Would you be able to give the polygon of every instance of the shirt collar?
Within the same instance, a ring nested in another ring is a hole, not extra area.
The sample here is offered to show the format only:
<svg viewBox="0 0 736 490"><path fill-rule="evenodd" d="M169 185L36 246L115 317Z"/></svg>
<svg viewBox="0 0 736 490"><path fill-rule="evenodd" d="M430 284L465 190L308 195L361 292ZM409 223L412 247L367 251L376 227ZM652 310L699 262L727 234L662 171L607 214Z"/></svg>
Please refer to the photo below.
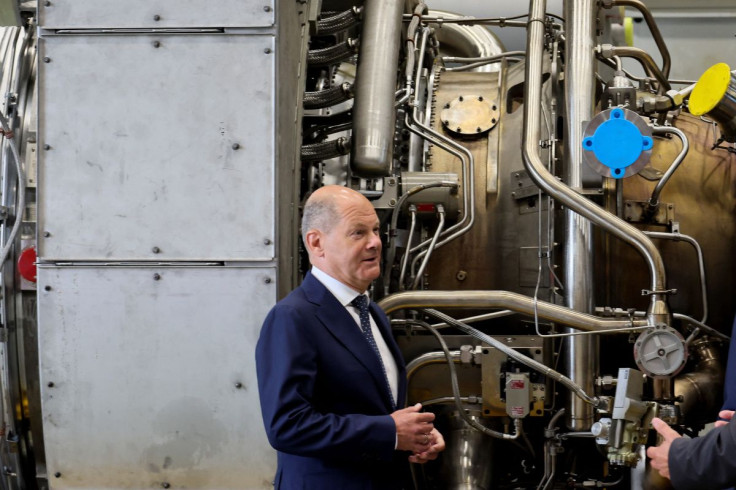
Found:
<svg viewBox="0 0 736 490"><path fill-rule="evenodd" d="M312 275L324 285L343 306L350 306L355 297L361 294L366 294L355 290L336 279L331 276L317 267L312 265L311 271Z"/></svg>

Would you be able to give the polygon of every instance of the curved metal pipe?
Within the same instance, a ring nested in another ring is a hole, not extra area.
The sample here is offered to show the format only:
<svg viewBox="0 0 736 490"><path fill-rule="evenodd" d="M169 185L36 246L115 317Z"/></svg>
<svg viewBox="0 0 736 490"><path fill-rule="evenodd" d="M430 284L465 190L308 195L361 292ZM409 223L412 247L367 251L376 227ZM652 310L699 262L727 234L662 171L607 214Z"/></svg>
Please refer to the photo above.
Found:
<svg viewBox="0 0 736 490"><path fill-rule="evenodd" d="M432 253L436 247L437 241L444 227L445 221L445 213L444 208L441 204L438 205L439 223L437 229L427 250L427 252L417 272L412 285L412 289L416 289L426 268ZM412 271L415 264L412 262ZM407 246L407 255L409 250Z"/></svg>
<svg viewBox="0 0 736 490"><path fill-rule="evenodd" d="M645 69L655 77L659 84L659 88L658 92L662 94L671 89L669 81L656 64L653 59L648 53L641 49L633 47L611 46L609 50L612 56L630 57L635 59L640 62Z"/></svg>
<svg viewBox="0 0 736 490"><path fill-rule="evenodd" d="M601 208L560 182L547 170L538 153L540 134L542 87L542 72L545 30L544 15L546 4L545 0L531 0L527 41L527 61L525 75L524 117L522 147L525 167L536 184L555 199L600 226L605 230L632 245L644 256L651 275L651 300L648 312L650 325L669 321L669 309L666 302L665 290L666 286L666 275L663 261L659 252L653 243L643 232Z"/></svg>
<svg viewBox="0 0 736 490"><path fill-rule="evenodd" d="M388 175L392 166L395 117L394 105L397 82L397 70L401 40L402 15L405 1L401 0L366 0L364 7L364 18L358 66L356 71L355 98L353 109L353 150L351 165L354 175L362 177L379 177Z"/></svg>
<svg viewBox="0 0 736 490"><path fill-rule="evenodd" d="M401 309L450 308L507 309L530 316L534 315L534 299L520 294L506 291L414 291L399 293L385 297L377 303L388 314ZM640 320L606 319L580 312L555 304L536 300L537 313L539 317L575 328L582 331L613 331L621 333L629 329L647 326L647 320Z"/></svg>
<svg viewBox="0 0 736 490"><path fill-rule="evenodd" d="M653 134L675 134L682 141L682 147L681 151L655 187L648 204L651 207L657 208L659 201L659 196L663 188L685 158L689 150L689 142L687 136L680 130L674 127L667 126L665 127L656 127L652 128Z"/></svg>
<svg viewBox="0 0 736 490"><path fill-rule="evenodd" d="M504 52L505 48L499 38L488 29L478 25L462 25L451 23L442 23L440 28L435 29L435 34L440 44L452 48L452 52L468 58L485 58L495 56ZM458 19L468 19L468 17L441 10L429 10L429 16L443 17L443 21ZM492 65L478 66L477 72L489 72L498 71L499 67Z"/></svg>
<svg viewBox="0 0 736 490"><path fill-rule="evenodd" d="M696 252L698 260L700 282L701 284L701 298L703 306L703 315L701 321L703 324L707 322L708 314L708 304L703 253L699 244L693 237L678 233L670 233L645 231L645 234L651 238L666 239L674 241L684 241L692 245Z"/></svg>
<svg viewBox="0 0 736 490"><path fill-rule="evenodd" d="M670 54L654 18L648 8L639 0L613 0L612 6L628 6L637 9L642 15L656 44L662 58L662 66L661 71L665 78L669 77L671 62Z"/></svg>

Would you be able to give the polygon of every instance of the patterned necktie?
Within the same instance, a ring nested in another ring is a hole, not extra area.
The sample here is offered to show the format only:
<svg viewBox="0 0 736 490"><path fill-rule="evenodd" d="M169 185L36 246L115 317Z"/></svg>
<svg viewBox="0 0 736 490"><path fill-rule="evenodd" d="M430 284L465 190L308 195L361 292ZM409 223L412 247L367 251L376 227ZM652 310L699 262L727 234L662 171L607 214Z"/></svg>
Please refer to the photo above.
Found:
<svg viewBox="0 0 736 490"><path fill-rule="evenodd" d="M370 321L368 302L366 296L361 294L354 299L350 304L359 310L360 325L365 337L373 351L378 357L379 362L381 366L384 378L391 399L392 407L396 407L395 401L393 396L385 367L379 350L372 332Z"/></svg>

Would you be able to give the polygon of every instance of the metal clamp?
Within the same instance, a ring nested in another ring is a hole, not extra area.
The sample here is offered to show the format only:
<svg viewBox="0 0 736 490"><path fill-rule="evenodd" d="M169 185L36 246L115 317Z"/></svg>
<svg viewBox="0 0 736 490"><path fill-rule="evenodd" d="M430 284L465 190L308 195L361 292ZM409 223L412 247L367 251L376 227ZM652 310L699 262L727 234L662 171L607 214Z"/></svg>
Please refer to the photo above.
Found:
<svg viewBox="0 0 736 490"><path fill-rule="evenodd" d="M658 290L654 290L642 289L642 296L661 295L661 294L668 295L673 295L677 294L677 289Z"/></svg>

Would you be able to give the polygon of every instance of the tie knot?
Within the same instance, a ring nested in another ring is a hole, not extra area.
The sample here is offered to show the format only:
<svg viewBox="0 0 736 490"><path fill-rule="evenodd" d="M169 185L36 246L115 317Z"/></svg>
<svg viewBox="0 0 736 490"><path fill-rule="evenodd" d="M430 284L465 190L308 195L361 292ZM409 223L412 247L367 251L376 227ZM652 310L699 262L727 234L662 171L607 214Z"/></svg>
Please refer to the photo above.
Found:
<svg viewBox="0 0 736 490"><path fill-rule="evenodd" d="M362 312L362 311L366 311L368 308L368 304L366 296L362 294L352 300L351 304L355 307Z"/></svg>

